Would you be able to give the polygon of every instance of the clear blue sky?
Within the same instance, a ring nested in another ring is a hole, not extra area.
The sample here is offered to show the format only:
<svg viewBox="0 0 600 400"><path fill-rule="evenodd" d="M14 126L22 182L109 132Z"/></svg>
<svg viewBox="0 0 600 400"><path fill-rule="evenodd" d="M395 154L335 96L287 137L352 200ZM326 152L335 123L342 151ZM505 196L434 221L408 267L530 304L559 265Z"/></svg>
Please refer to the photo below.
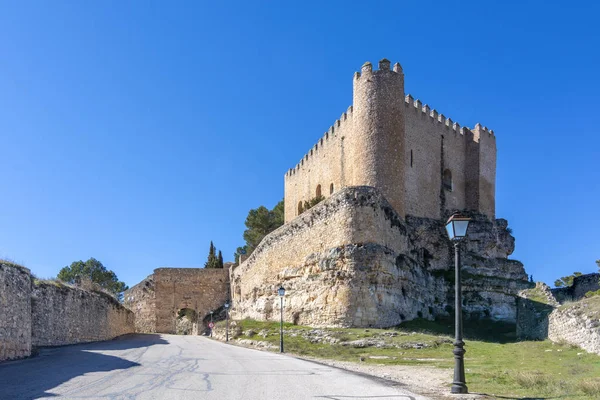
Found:
<svg viewBox="0 0 600 400"><path fill-rule="evenodd" d="M596 272L595 260L600 258L600 140L599 123L600 7L593 2L433 2L280 2L96 2L0 2L0 255L22 263L40 277L50 277L75 260L96 257L131 286L160 266L201 267L205 261L211 239L229 261L236 247L243 243L244 220L249 209L262 205L271 207L283 198L283 176L351 103L352 75L367 60L374 62L384 57L404 65L406 91L466 127L480 122L496 131L498 148L497 181L497 216L508 219L518 242L513 257L524 262L528 273L547 282L574 271Z"/></svg>

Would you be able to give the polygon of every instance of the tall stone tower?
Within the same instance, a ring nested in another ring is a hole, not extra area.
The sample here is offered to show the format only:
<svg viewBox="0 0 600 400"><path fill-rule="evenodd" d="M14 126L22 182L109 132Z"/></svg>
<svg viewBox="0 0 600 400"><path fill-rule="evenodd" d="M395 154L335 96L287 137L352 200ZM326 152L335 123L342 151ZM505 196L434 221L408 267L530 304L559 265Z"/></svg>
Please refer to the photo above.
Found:
<svg viewBox="0 0 600 400"><path fill-rule="evenodd" d="M400 216L405 216L404 149L405 134L404 111L404 77L402 69L399 63L394 64L393 70L390 70L390 61L383 59L379 63L379 69L374 71L369 61L363 65L360 73L355 73L353 84L353 113L354 127L353 134L350 138L353 164L352 181L354 185L378 187Z"/></svg>

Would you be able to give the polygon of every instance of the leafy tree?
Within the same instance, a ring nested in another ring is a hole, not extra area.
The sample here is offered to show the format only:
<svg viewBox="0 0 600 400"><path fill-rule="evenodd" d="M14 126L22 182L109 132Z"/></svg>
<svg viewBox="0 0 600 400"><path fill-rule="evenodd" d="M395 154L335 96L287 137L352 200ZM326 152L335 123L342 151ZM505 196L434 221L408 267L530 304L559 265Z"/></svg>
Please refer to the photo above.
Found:
<svg viewBox="0 0 600 400"><path fill-rule="evenodd" d="M209 252L207 262L206 262L204 267L207 268L222 268L222 263L220 267L219 263L219 260L216 254L216 249L211 240L210 245Z"/></svg>
<svg viewBox="0 0 600 400"><path fill-rule="evenodd" d="M241 255L246 255L247 253L247 245L242 246L244 247L239 247L237 248L235 253L234 254L234 264L237 265L239 264L239 260Z"/></svg>
<svg viewBox="0 0 600 400"><path fill-rule="evenodd" d="M303 208L303 212L313 207L322 201L325 198L321 195L313 198L308 201L304 201Z"/></svg>
<svg viewBox="0 0 600 400"><path fill-rule="evenodd" d="M580 272L574 272L573 274L568 276L562 277L554 282L555 287L569 287L573 285L574 278L582 275L582 273Z"/></svg>
<svg viewBox="0 0 600 400"><path fill-rule="evenodd" d="M244 246L237 248L234 254L236 266L238 264L240 255L244 254L249 256L259 244L264 237L279 227L283 225L284 221L284 201L281 200L270 210L263 206L250 210L246 219L245 224L247 228L244 232L243 237L246 243Z"/></svg>
<svg viewBox="0 0 600 400"><path fill-rule="evenodd" d="M119 281L115 273L111 270L107 270L102 263L94 258L91 258L84 262L82 260L73 262L70 266L63 267L59 272L57 278L65 282L73 284L79 284L83 280L88 279L102 288L111 293L121 301L123 292L129 288L124 282Z"/></svg>
<svg viewBox="0 0 600 400"><path fill-rule="evenodd" d="M224 268L224 265L222 253L219 249L218 256L218 268Z"/></svg>

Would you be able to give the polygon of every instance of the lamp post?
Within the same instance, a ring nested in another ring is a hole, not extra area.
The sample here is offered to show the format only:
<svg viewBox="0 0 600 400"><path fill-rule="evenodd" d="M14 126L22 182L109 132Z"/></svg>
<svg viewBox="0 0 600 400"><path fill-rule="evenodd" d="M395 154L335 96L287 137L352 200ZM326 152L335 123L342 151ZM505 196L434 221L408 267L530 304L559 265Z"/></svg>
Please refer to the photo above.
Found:
<svg viewBox="0 0 600 400"><path fill-rule="evenodd" d="M458 394L464 394L469 392L466 384L464 368L464 356L465 352L464 347L462 323L461 273L460 260L460 251L459 247L461 242L466 236L470 218L457 214L453 214L448 220L446 227L449 237L454 242L455 252L455 339L453 353L455 358L454 377L451 389L451 393Z"/></svg>
<svg viewBox="0 0 600 400"><path fill-rule="evenodd" d="M224 303L224 305L226 313L226 342L228 342L228 325L229 327L228 318L228 309L230 305L228 301Z"/></svg>
<svg viewBox="0 0 600 400"><path fill-rule="evenodd" d="M211 310L210 313L210 337L212 337L213 329L213 310Z"/></svg>
<svg viewBox="0 0 600 400"><path fill-rule="evenodd" d="M284 353L283 334L283 297L285 294L285 290L282 285L278 290L278 293L280 297L280 353Z"/></svg>

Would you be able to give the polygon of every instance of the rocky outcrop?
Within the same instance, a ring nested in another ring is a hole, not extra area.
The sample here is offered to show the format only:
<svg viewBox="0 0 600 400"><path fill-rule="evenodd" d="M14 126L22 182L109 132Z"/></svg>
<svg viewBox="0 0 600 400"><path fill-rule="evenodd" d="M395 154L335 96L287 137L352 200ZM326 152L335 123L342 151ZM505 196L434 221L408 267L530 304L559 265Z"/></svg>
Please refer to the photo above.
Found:
<svg viewBox="0 0 600 400"><path fill-rule="evenodd" d="M276 289L282 284L286 289L284 313L287 321L310 326L332 326L387 327L418 317L432 318L453 313L454 261L454 248L447 238L443 221L424 218L408 217L403 221L376 188L369 187L347 187L267 236L247 260L232 271L233 318L277 319L280 309ZM464 272L464 309L472 319L484 317L516 322L516 293L529 285L521 262L506 259L514 249L514 239L509 233L506 220L489 221L484 215L474 214L462 260Z"/></svg>

